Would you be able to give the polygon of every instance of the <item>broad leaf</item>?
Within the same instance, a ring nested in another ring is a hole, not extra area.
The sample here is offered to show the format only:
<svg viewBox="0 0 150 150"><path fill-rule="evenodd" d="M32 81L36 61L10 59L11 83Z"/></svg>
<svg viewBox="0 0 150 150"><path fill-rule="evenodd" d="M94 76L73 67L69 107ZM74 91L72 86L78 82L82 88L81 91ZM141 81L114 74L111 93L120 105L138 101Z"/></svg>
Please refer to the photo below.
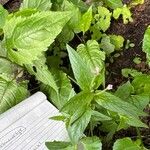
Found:
<svg viewBox="0 0 150 150"><path fill-rule="evenodd" d="M8 57L13 61L21 65L26 64L31 64L33 60L37 60L43 51L46 51L49 45L53 42L56 37L61 31L63 27L70 18L71 16L70 12L52 12L48 11L50 12L44 12L36 13L30 16L25 18L19 17L13 17L6 22L6 24L4 28L5 40L5 46L7 49L8 53Z"/></svg>
<svg viewBox="0 0 150 150"><path fill-rule="evenodd" d="M119 139L115 142L113 146L113 150L140 150L143 148L135 142L134 142L129 138L122 138L124 139Z"/></svg>
<svg viewBox="0 0 150 150"><path fill-rule="evenodd" d="M79 140L83 135L84 131L89 123L91 118L91 109L85 109L83 114L75 121L74 122L74 123L68 126L67 129L70 139L72 143L77 144Z"/></svg>
<svg viewBox="0 0 150 150"><path fill-rule="evenodd" d="M119 113L120 115L124 115L129 117L133 117L138 118L136 117L145 115L145 113L137 108L133 105L127 102L121 100L120 98L113 95L107 92L100 92L100 94L99 92L97 96L95 96L95 98L96 102L101 106L111 111Z"/></svg>
<svg viewBox="0 0 150 150"><path fill-rule="evenodd" d="M81 143L82 143L84 148L82 149L85 150L102 150L102 144L99 138L97 137L86 137L81 139Z"/></svg>
<svg viewBox="0 0 150 150"><path fill-rule="evenodd" d="M19 9L23 10L21 9L26 9L30 8L35 9L42 11L49 10L51 6L51 0L23 0L23 3L21 4L21 8Z"/></svg>
<svg viewBox="0 0 150 150"><path fill-rule="evenodd" d="M82 15L79 25L80 30L84 33L83 34L89 29L92 22L92 6L91 6L86 13Z"/></svg>
<svg viewBox="0 0 150 150"><path fill-rule="evenodd" d="M103 1L107 4L106 5L113 9L115 9L119 7L122 7L123 5L122 0L105 0Z"/></svg>
<svg viewBox="0 0 150 150"><path fill-rule="evenodd" d="M150 26L149 26L146 31L144 36L143 43L143 50L146 54L147 57L147 61L150 67Z"/></svg>
<svg viewBox="0 0 150 150"><path fill-rule="evenodd" d="M93 78L93 75L91 71L89 66L86 64L85 63L78 53L68 45L67 44L67 48L69 55L69 57L71 65L75 78L77 81L77 82L82 90L86 90L89 91L91 90L91 86Z"/></svg>
<svg viewBox="0 0 150 150"><path fill-rule="evenodd" d="M53 142L47 142L45 143L48 149L51 150L75 150L71 144L70 142L55 141Z"/></svg>
<svg viewBox="0 0 150 150"><path fill-rule="evenodd" d="M75 95L75 93L73 89L72 90L72 86L69 79L67 78L66 74L61 71L59 71L55 69L56 70L51 71L57 86L58 92L57 92L52 88L48 85L42 85L42 91L44 90L47 94L48 95L50 100L52 100L52 101L55 105L56 107L57 105L57 108L61 109L68 100Z"/></svg>
<svg viewBox="0 0 150 150"><path fill-rule="evenodd" d="M3 8L3 7L0 3L0 29L2 29L5 24L6 20L6 18L8 14L7 10Z"/></svg>
<svg viewBox="0 0 150 150"><path fill-rule="evenodd" d="M0 76L0 114L4 112L10 108L14 106L26 98L28 93L27 90L27 89L26 85L17 83L15 80L10 79L5 76Z"/></svg>
<svg viewBox="0 0 150 150"><path fill-rule="evenodd" d="M77 47L77 51L84 61L86 65L87 64L90 68L92 75L93 73L93 78L97 76L99 76L100 80L100 81L96 87L97 87L103 82L104 78L103 73L104 65L105 57L105 53L101 51L100 50L99 44L94 40L90 40L84 45L85 44L81 44Z"/></svg>

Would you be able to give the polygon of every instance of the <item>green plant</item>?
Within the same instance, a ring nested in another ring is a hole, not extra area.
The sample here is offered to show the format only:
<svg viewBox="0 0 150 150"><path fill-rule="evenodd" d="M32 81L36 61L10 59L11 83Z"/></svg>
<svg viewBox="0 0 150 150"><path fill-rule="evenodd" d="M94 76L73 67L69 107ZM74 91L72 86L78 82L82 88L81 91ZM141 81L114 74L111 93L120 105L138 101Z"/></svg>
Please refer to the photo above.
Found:
<svg viewBox="0 0 150 150"><path fill-rule="evenodd" d="M149 102L150 96L148 92L150 84L148 75L140 73L134 70L124 70L123 74L126 77L133 76L133 81L129 81L122 85L115 91L111 85L105 85L105 72L106 68L105 63L106 57L110 57L115 52L119 53L124 46L125 39L119 35L111 35L106 33L110 26L112 18L118 19L121 14L125 24L133 21L132 15L128 6L123 4L121 0L113 0L91 1L87 3L80 0L46 0L42 1L32 0L24 0L18 12L10 14L0 5L0 34L5 37L0 41L0 113L2 113L22 100L30 93L27 89L27 84L29 81L25 79L24 74L26 72L31 75L34 75L39 84L41 90L47 94L48 98L60 111L62 115L52 117L51 119L65 122L69 137L70 137L70 142L57 141L53 142L45 142L48 148L53 150L57 149L76 150L82 145L85 150L100 150L102 147L102 141L107 142L111 140L116 131L132 126L138 129L138 127L148 127L139 118L146 115L143 111L146 106ZM101 126L99 130L107 133L106 137L95 137L93 131L97 126ZM143 49L147 52L147 48L149 37L147 37L147 30L145 37ZM64 64L68 57L70 61L64 67ZM79 39L80 43L74 43L75 38ZM88 131L87 137L84 136L85 130ZM134 144L129 140L130 144Z"/></svg>

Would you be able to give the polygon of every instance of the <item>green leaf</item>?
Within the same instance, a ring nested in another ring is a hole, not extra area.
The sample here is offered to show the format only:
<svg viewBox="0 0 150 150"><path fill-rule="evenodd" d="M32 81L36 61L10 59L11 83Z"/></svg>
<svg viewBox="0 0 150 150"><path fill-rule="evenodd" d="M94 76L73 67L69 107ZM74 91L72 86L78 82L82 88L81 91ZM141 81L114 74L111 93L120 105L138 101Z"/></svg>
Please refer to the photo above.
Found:
<svg viewBox="0 0 150 150"><path fill-rule="evenodd" d="M5 25L6 19L8 15L8 11L6 9L5 10L1 4L0 5L0 29L3 29L4 25Z"/></svg>
<svg viewBox="0 0 150 150"><path fill-rule="evenodd" d="M109 35L111 43L114 45L116 50L120 50L123 46L124 42L125 41L123 37L119 35Z"/></svg>
<svg viewBox="0 0 150 150"><path fill-rule="evenodd" d="M48 149L51 150L74 150L74 149L70 142L69 142L55 141L53 142L47 142L45 143Z"/></svg>
<svg viewBox="0 0 150 150"><path fill-rule="evenodd" d="M51 0L23 0L23 3L21 5L21 9L20 7L21 10L26 9L36 9L41 11L45 11L50 9L51 5Z"/></svg>
<svg viewBox="0 0 150 150"><path fill-rule="evenodd" d="M35 75L36 79L40 81L46 85L50 86L52 88L57 92L58 92L58 88L55 81L53 76L49 70L48 71L48 67L42 62L40 61L36 61L31 65L26 65L26 67L29 73L33 75Z"/></svg>
<svg viewBox="0 0 150 150"><path fill-rule="evenodd" d="M37 60L39 55L40 56L41 56L43 51L46 51L49 45L53 42L56 37L61 31L63 27L70 18L71 16L70 12L52 12L48 11L50 12L38 12L30 16L25 18L19 17L12 17L9 21L8 19L4 28L5 40L5 45L7 49L8 53L8 57L13 61L21 65L26 64L32 64L33 60Z"/></svg>
<svg viewBox="0 0 150 150"><path fill-rule="evenodd" d="M131 0L130 5L133 6L140 5L138 4L143 4L144 2L144 0Z"/></svg>
<svg viewBox="0 0 150 150"><path fill-rule="evenodd" d="M123 70L122 68L122 75L127 78L131 76L134 77L142 75L142 72L138 72L137 70L133 69L124 68Z"/></svg>
<svg viewBox="0 0 150 150"><path fill-rule="evenodd" d="M75 95L75 93L73 89L72 90L72 86L69 79L67 78L66 74L61 71L59 71L55 69L53 70L51 70L52 75L54 78L58 91L58 92L56 91L48 85L43 85L42 87L42 91L45 91L47 93L48 97L55 105L59 109L61 109L68 100Z"/></svg>
<svg viewBox="0 0 150 150"><path fill-rule="evenodd" d="M94 17L96 21L96 24L95 25L100 29L98 30L102 30L104 32L110 27L111 19L112 12L111 14L110 12L107 8L100 6L98 8L98 15L97 13Z"/></svg>
<svg viewBox="0 0 150 150"><path fill-rule="evenodd" d="M100 78L100 82L95 85L96 88L103 82L104 78L103 73L105 57L105 53L101 51L100 52L100 48L98 42L94 40L90 40L85 44L81 44L77 47L77 51L82 58L86 65L87 64L89 66L90 70L93 75L93 78L97 76L100 76L97 78Z"/></svg>
<svg viewBox="0 0 150 150"><path fill-rule="evenodd" d="M119 139L115 142L113 146L113 150L140 150L143 148L139 145L137 145L137 143L132 141L131 139L127 137L128 138Z"/></svg>
<svg viewBox="0 0 150 150"><path fill-rule="evenodd" d="M147 61L150 67L150 25L145 32L143 42L143 48L142 48L144 52L145 52L147 57Z"/></svg>
<svg viewBox="0 0 150 150"><path fill-rule="evenodd" d="M130 10L127 6L128 5L125 5L121 8L116 8L113 12L113 16L116 20L117 19L122 15L123 19L123 23L126 24L130 22L133 22L132 14Z"/></svg>
<svg viewBox="0 0 150 150"><path fill-rule="evenodd" d="M107 92L102 92L98 93L95 97L95 101L101 106L111 111L119 113L120 115L124 115L129 117L133 117L138 118L136 117L141 116L145 115L145 113L137 108L133 105L127 102L121 100L120 98L113 95Z"/></svg>
<svg viewBox="0 0 150 150"><path fill-rule="evenodd" d="M89 30L90 26L92 22L92 6L91 6L86 13L83 14L80 21L79 26L80 30L84 33L83 34L88 30Z"/></svg>
<svg viewBox="0 0 150 150"><path fill-rule="evenodd" d="M80 109L81 111L80 116L85 110L84 108L90 107L88 106L90 105L92 100L94 96L92 93L88 92L81 92L79 93L73 97L65 104L61 110L61 112L64 112L72 116L73 114L74 116L76 112L77 113Z"/></svg>
<svg viewBox="0 0 150 150"><path fill-rule="evenodd" d="M14 80L10 79L3 75L3 77L1 74L0 79L0 114L4 112L10 108L14 106L26 98L28 94L26 84L20 84L18 83Z"/></svg>
<svg viewBox="0 0 150 150"><path fill-rule="evenodd" d="M107 4L106 5L113 9L115 9L119 7L122 7L123 5L122 0L105 0L103 1Z"/></svg>
<svg viewBox="0 0 150 150"><path fill-rule="evenodd" d="M84 109L84 113L80 116L81 117L77 119L74 123L67 127L67 129L70 139L73 144L77 144L79 140L83 135L84 131L89 123L91 118L91 109Z"/></svg>
<svg viewBox="0 0 150 150"><path fill-rule="evenodd" d="M103 35L100 45L100 48L103 49L106 54L109 55L114 52L115 48L115 47L111 42L111 40L109 36L105 35Z"/></svg>
<svg viewBox="0 0 150 150"><path fill-rule="evenodd" d="M85 63L78 53L68 45L67 46L67 50L69 54L69 58L71 65L75 78L77 81L77 82L82 90L85 90L89 91L91 90L91 86L93 78L93 75L91 71L89 66L86 64Z"/></svg>
<svg viewBox="0 0 150 150"><path fill-rule="evenodd" d="M118 87L117 91L115 93L116 96L126 101L128 100L132 93L133 95L134 93L134 88L129 81L124 84Z"/></svg>
<svg viewBox="0 0 150 150"><path fill-rule="evenodd" d="M81 143L83 144L84 149L82 150L102 150L102 143L101 143L99 138L97 137L86 137L81 139Z"/></svg>

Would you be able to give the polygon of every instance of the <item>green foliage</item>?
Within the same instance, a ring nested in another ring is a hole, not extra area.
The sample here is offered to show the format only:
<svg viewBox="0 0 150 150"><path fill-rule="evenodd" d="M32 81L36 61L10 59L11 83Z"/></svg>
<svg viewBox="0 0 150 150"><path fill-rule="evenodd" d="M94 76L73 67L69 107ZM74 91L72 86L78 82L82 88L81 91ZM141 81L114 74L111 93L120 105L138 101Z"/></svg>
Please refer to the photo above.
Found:
<svg viewBox="0 0 150 150"><path fill-rule="evenodd" d="M3 27L5 23L8 13L6 9L5 10L1 4L0 7L0 29L3 29Z"/></svg>
<svg viewBox="0 0 150 150"><path fill-rule="evenodd" d="M84 150L101 150L102 148L102 144L99 139L98 137L86 137L82 139L81 140L82 145L83 143Z"/></svg>
<svg viewBox="0 0 150 150"><path fill-rule="evenodd" d="M128 149L133 150L142 150L140 149L147 150L145 148L141 146L141 142L137 141L132 141L131 138L122 138L124 139L119 139L115 142L113 146L113 150L130 150Z"/></svg>
<svg viewBox="0 0 150 150"><path fill-rule="evenodd" d="M112 53L115 55L119 54L119 50L123 49L125 40L121 35L107 34L111 25L112 17L118 19L121 15L125 24L133 21L130 9L133 5L143 2L134 0L127 6L123 5L122 0L103 0L99 1L65 0L24 0L20 8L17 12L10 14L0 5L0 98L0 114L26 98L28 91L26 78L30 81L30 75L36 78L38 86L33 88L39 88L46 94L48 98L60 111L60 115L51 117L51 119L65 122L67 131L70 138L70 142L57 141L51 142L46 142L47 149L56 150L77 150L81 147L85 150L98 150L102 149L102 145L101 141L107 142L112 139L113 134L117 131L127 128L131 126L136 127L147 127L139 118L146 115L143 111L150 101L150 96L149 92L150 86L150 76L137 71L133 69L122 69L123 76L132 80L120 85L117 89L112 89L112 84L105 88L105 76L105 64L106 56L111 57ZM143 51L146 52L149 63L149 26L144 36ZM108 135L100 138L94 136L95 126L98 131L100 130ZM118 141L114 144L115 149L122 149L122 141ZM135 145L135 143L128 139L126 142L130 145ZM131 43L128 39L125 47L131 47ZM113 90L110 92L107 90Z"/></svg>
<svg viewBox="0 0 150 150"><path fill-rule="evenodd" d="M140 5L138 4L143 4L144 2L144 0L131 0L130 5L133 6Z"/></svg>
<svg viewBox="0 0 150 150"><path fill-rule="evenodd" d="M148 64L150 65L150 28L149 26L145 32L144 38L143 41L143 51L146 53L147 59Z"/></svg>
<svg viewBox="0 0 150 150"><path fill-rule="evenodd" d="M116 20L117 19L122 15L124 25L125 24L126 24L130 22L133 22L132 14L129 8L125 5L121 8L116 8L113 12L113 16Z"/></svg>
<svg viewBox="0 0 150 150"><path fill-rule="evenodd" d="M112 15L108 9L104 7L99 6L98 9L98 15L97 13L94 17L96 22L94 26L96 26L98 29L103 31L104 32L110 27L111 19L111 15Z"/></svg>
<svg viewBox="0 0 150 150"><path fill-rule="evenodd" d="M83 33L84 35L86 31L89 30L92 20L92 5L87 11L87 12L83 14L79 23L79 28Z"/></svg>
<svg viewBox="0 0 150 150"><path fill-rule="evenodd" d="M22 4L20 9L27 9L31 8L32 9L36 9L40 11L49 10L51 6L51 0L37 0L39 1L35 0L24 0Z"/></svg>
<svg viewBox="0 0 150 150"><path fill-rule="evenodd" d="M61 31L63 27L70 18L70 12L42 12L38 13L38 12L26 18L17 17L13 17L7 21L5 27L4 25L5 43L6 47L8 51L8 56L12 61L17 63L21 65L26 64L32 64L32 61L38 59L38 56L40 56L42 52L47 50L48 46L53 42L56 37Z"/></svg>
<svg viewBox="0 0 150 150"><path fill-rule="evenodd" d="M9 78L5 76L7 75L1 75L0 78L0 114L4 112L8 109L12 107L20 102L24 99L25 99L28 93L26 87L26 83L16 83L18 82L14 80L16 79Z"/></svg>
<svg viewBox="0 0 150 150"><path fill-rule="evenodd" d="M105 0L103 1L107 4L106 5L113 9L115 9L119 7L122 7L123 5L122 0Z"/></svg>

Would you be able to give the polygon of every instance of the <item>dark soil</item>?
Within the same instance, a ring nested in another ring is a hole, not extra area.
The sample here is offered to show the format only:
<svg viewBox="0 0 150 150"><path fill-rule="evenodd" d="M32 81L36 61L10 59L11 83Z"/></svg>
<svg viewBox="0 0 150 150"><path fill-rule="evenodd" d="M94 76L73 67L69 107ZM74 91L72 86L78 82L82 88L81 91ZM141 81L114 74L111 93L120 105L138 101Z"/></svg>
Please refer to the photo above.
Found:
<svg viewBox="0 0 150 150"><path fill-rule="evenodd" d="M146 64L146 57L144 53L142 51L142 42L144 34L145 31L148 25L150 25L150 0L145 0L145 3L136 7L132 9L133 17L134 21L133 22L126 25L123 24L121 19L118 21L113 20L112 23L111 27L108 32L109 34L113 34L122 35L127 41L127 39L131 41L136 46L127 50L125 49L121 52L121 56L117 58L115 58L113 63L110 63L109 67L107 69L109 73L106 80L108 85L109 84L113 84L115 88L127 80L121 76L121 70L124 68L134 68L140 71L150 74L150 70ZM114 135L114 140L119 138L126 137L130 137L134 139L138 138L137 137L137 134L135 129L131 128L127 130L124 130L120 131ZM10 11L10 12L15 11L18 9L22 0L10 0L9 2L4 5L4 7ZM150 129L141 129L141 131L143 142L146 147L150 149ZM149 113L149 116L143 119L147 124L150 127L150 108L147 108L146 112ZM134 57L139 57L143 60L140 64L136 65L133 61ZM33 80L30 82L34 84L32 85L37 85L36 81L35 80L31 78ZM129 3L131 1L129 0L124 0L125 3ZM29 87L31 88L33 87L30 83ZM103 149L108 149L110 150L110 148L105 148Z"/></svg>

